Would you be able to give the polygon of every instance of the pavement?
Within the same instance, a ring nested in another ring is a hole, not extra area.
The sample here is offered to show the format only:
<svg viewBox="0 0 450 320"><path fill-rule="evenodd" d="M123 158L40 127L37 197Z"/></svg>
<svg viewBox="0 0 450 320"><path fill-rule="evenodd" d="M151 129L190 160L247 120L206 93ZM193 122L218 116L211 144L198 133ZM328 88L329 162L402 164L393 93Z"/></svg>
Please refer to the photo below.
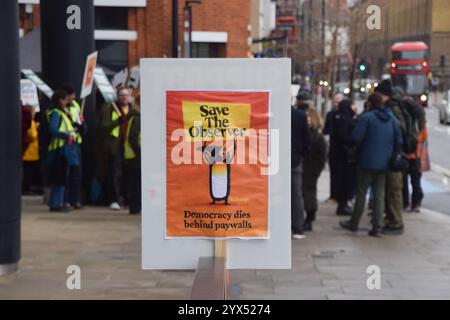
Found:
<svg viewBox="0 0 450 320"><path fill-rule="evenodd" d="M334 215L335 205L325 203L328 187L328 173L324 171L319 184L321 206L314 232L308 235L305 240L293 241L293 270L240 270L230 271L230 299L345 299L450 299L450 216L426 210L419 214L405 214L406 234L400 237L385 237L378 239L368 237L369 217L365 218L362 225L363 230L354 235L338 228L339 218ZM104 208L89 208L69 214L49 213L39 197L23 197L22 256L19 273L8 277L0 277L0 299L188 299L195 275L194 271L140 271L140 217L130 216L124 211L114 213ZM78 265L81 269L81 290L70 290L66 289L67 269L71 265ZM379 266L381 271L381 290L369 290L366 285L368 277L367 268L373 265Z"/></svg>

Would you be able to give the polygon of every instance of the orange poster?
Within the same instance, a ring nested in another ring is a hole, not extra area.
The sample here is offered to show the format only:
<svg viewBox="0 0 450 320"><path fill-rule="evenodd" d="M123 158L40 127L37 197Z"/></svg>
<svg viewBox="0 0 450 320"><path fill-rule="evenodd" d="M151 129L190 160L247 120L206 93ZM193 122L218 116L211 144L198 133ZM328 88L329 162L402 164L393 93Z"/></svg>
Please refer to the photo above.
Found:
<svg viewBox="0 0 450 320"><path fill-rule="evenodd" d="M215 238L226 239L233 238L256 239L265 239L269 238L268 225L268 178L266 174L269 139L269 92L222 92L200 91L167 91L166 172L167 181L166 190L166 238L186 237L191 238Z"/></svg>

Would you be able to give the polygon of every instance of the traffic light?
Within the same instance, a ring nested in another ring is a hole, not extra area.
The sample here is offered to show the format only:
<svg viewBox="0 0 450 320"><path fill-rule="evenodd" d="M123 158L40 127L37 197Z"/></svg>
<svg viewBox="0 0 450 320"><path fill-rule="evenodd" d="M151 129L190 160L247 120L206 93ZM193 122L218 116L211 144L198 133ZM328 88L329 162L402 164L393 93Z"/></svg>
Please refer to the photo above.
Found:
<svg viewBox="0 0 450 320"><path fill-rule="evenodd" d="M365 76L367 75L369 70L369 66L367 62L365 60L361 60L358 65L357 70L361 75L361 76Z"/></svg>

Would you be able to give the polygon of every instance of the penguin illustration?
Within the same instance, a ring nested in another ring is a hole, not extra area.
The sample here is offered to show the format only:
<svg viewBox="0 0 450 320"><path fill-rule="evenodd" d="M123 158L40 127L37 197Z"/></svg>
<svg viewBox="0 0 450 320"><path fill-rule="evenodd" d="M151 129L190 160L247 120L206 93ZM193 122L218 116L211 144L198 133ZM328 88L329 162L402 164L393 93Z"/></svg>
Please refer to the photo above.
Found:
<svg viewBox="0 0 450 320"><path fill-rule="evenodd" d="M230 205L228 200L230 192L231 164L234 158L236 150L236 141L234 140L233 150L227 152L224 146L215 146L211 144L207 146L205 144L202 148L206 160L210 167L210 175L209 179L210 189L210 195L213 201L210 203L215 205L217 201L224 201L224 205Z"/></svg>

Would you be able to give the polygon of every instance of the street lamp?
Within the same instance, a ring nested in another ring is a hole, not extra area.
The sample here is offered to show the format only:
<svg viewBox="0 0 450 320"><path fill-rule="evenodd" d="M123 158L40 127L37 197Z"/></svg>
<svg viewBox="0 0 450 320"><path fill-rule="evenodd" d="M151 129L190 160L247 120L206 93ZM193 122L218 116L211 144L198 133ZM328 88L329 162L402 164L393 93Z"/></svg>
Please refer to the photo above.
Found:
<svg viewBox="0 0 450 320"><path fill-rule="evenodd" d="M202 0L188 0L185 2L184 13L184 47L184 57L187 58L191 58L192 56L192 6L190 5L197 4L202 4Z"/></svg>

